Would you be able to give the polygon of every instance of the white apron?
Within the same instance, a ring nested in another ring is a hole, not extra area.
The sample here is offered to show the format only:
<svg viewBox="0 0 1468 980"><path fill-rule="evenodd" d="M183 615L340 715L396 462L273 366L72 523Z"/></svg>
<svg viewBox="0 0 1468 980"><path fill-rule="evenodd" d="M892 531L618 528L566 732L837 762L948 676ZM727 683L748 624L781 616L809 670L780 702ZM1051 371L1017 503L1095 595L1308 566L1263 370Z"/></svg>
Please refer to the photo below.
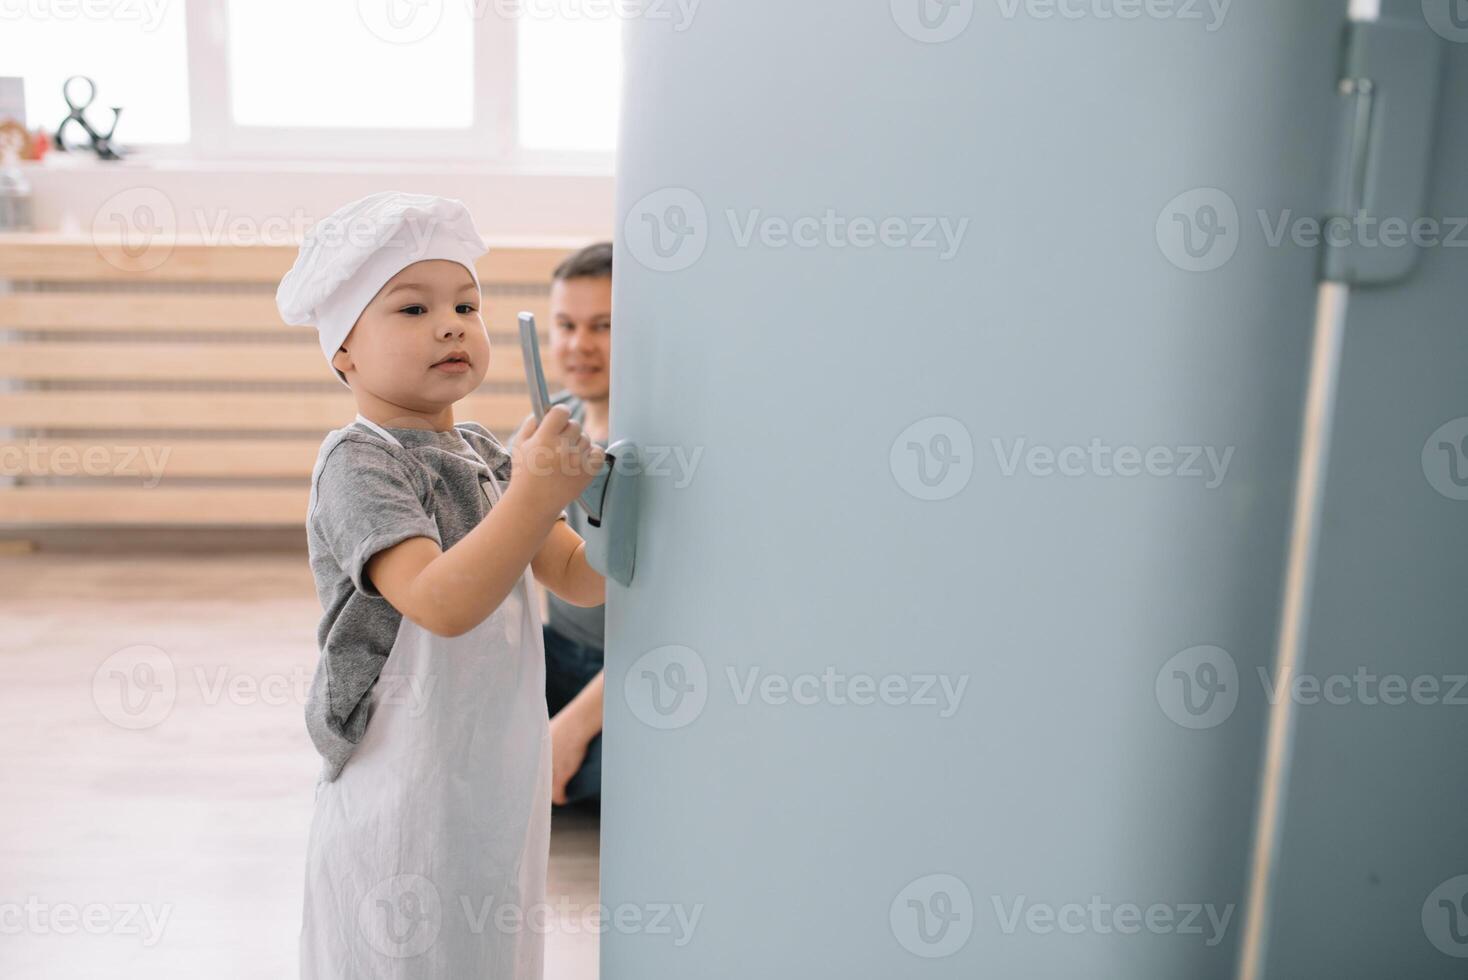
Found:
<svg viewBox="0 0 1468 980"><path fill-rule="evenodd" d="M540 617L528 587L528 570L497 609L467 635L450 639L431 634L405 617L372 695L374 705L365 733L336 781L318 784L307 857L301 952L301 980L427 980L537 980L541 979L546 915L544 900L550 821L550 749ZM485 490L493 505L502 491L492 474ZM368 422L366 426L396 444L391 434Z"/></svg>

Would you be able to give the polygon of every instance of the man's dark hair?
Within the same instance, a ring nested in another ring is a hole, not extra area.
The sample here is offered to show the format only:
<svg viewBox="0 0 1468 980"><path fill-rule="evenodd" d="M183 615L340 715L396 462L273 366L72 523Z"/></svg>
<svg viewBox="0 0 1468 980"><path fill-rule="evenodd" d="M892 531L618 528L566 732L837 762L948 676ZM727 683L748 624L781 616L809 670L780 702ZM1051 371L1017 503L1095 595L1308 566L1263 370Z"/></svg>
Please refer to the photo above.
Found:
<svg viewBox="0 0 1468 980"><path fill-rule="evenodd" d="M572 254L560 263L553 274L553 281L559 281L583 278L611 278L613 247L611 242L601 242L587 246Z"/></svg>

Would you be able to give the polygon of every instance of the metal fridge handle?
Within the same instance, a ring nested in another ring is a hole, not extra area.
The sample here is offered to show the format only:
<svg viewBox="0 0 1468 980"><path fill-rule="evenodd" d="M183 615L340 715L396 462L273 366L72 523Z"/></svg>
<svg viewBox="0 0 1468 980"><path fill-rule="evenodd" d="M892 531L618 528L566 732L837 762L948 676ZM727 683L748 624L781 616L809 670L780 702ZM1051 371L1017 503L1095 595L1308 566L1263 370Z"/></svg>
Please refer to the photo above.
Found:
<svg viewBox="0 0 1468 980"><path fill-rule="evenodd" d="M640 454L634 442L623 440L612 444L606 451L604 466L576 502L587 514L590 529L586 537L588 562L605 576L626 586L631 584L635 562L638 504L638 476L640 472ZM545 379L535 318L531 312L521 312L518 317L522 357L533 411L539 423L553 405Z"/></svg>

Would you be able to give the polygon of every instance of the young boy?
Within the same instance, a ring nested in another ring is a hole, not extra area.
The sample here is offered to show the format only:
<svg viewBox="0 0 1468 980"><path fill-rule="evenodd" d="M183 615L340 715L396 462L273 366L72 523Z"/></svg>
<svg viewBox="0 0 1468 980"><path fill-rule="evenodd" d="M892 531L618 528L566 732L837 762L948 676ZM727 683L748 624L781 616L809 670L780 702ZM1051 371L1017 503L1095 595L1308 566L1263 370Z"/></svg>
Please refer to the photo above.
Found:
<svg viewBox="0 0 1468 980"><path fill-rule="evenodd" d="M307 521L310 559L324 613L318 632L321 655L305 709L308 731L325 761L308 846L301 956L302 978L540 978L543 901L548 847L550 761L541 623L526 586L527 565L542 584L567 602L590 607L604 600L604 581L586 562L583 541L559 518L602 466L603 455L560 407L520 427L512 457L485 427L454 420L453 405L479 387L490 356L474 262L486 249L461 202L386 192L349 204L313 228L276 297L286 323L316 325L328 363L356 398L357 421L326 436L315 467Z"/></svg>

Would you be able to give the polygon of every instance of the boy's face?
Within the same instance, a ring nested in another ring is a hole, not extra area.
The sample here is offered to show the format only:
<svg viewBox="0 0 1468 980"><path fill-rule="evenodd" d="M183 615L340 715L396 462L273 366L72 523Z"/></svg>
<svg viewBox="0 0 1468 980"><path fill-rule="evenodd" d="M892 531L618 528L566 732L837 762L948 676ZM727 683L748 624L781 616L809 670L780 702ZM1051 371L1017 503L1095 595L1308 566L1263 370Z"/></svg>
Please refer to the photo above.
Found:
<svg viewBox="0 0 1468 980"><path fill-rule="evenodd" d="M567 390L581 400L607 400L609 391L611 309L612 283L610 277L578 278L553 282L550 300L552 323L550 335L551 355Z"/></svg>
<svg viewBox="0 0 1468 980"><path fill-rule="evenodd" d="M486 373L491 348L480 311L481 297L468 270L458 263L444 260L426 260L409 265L389 280L366 307L333 360L333 366L344 373L351 387L412 411L433 412L459 401L478 387Z"/></svg>

